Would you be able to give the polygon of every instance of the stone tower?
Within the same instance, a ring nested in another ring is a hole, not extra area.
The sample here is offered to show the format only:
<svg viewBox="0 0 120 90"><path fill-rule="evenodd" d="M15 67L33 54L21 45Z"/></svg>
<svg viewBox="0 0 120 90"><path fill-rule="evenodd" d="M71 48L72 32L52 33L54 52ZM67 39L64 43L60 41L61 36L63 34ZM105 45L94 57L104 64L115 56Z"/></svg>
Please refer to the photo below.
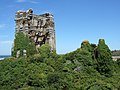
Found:
<svg viewBox="0 0 120 90"><path fill-rule="evenodd" d="M51 46L51 50L56 50L56 42L55 33L54 18L52 14L48 13L47 13L40 15L33 14L33 10L31 9L27 10L26 12L24 11L20 11L22 10L17 11L15 17L16 26L15 30L16 28L16 33L18 32L22 32L28 35L30 39L32 39L34 42L36 46L36 47L40 47L42 45L47 43L48 44Z"/></svg>

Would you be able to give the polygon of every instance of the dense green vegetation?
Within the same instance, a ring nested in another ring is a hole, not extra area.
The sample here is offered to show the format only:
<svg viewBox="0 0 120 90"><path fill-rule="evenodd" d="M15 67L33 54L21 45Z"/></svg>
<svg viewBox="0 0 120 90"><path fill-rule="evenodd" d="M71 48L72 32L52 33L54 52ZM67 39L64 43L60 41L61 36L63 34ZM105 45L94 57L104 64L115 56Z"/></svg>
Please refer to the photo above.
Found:
<svg viewBox="0 0 120 90"><path fill-rule="evenodd" d="M29 39L29 37L23 33L22 32L18 32L17 34L16 32L14 43L13 51L12 52L12 56L15 57L16 57L17 51L20 51L20 56L23 56L23 50L24 50L28 51L26 52L27 56L34 55L36 52L35 44L33 43L31 39Z"/></svg>
<svg viewBox="0 0 120 90"><path fill-rule="evenodd" d="M8 58L2 61L0 61L0 89L3 90L120 90L120 61L116 62L112 61L111 54L111 52L103 39L100 39L98 45L92 44L91 44L87 41L83 41L80 48L72 52L68 53L64 55L59 55L54 52L53 50L51 53L50 46L46 44L41 46L35 54L32 54L28 57L24 57L16 58L14 57ZM21 46L19 47L23 47L25 46Z"/></svg>

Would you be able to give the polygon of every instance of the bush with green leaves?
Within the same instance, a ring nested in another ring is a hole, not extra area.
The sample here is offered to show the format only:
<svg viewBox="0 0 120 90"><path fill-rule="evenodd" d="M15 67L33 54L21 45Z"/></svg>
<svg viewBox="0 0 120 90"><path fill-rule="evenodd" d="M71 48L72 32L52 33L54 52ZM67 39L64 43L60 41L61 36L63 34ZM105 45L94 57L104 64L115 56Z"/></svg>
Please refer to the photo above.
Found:
<svg viewBox="0 0 120 90"><path fill-rule="evenodd" d="M105 43L104 40L100 40L98 46L91 44L87 42L82 43L81 48L78 49L74 51L63 55L59 55L55 52L51 52L50 46L45 44L41 46L38 50L39 53L26 57L15 58L15 57L10 58L6 58L5 60L0 61L0 89L3 90L119 90L120 88L120 71L119 62L117 62L111 63L111 55L110 51L108 47ZM93 52L95 52L95 58L93 58ZM110 66L113 68L115 69L111 69ZM19 46L19 43L18 46L21 47L22 45ZM111 76L111 72L113 73ZM109 76L108 78L108 74L110 74Z"/></svg>
<svg viewBox="0 0 120 90"><path fill-rule="evenodd" d="M105 43L104 39L100 39L99 42L98 46L96 50L97 51L96 56L98 67L97 65L97 70L102 74L106 76L111 76L113 72L112 71L112 64L113 64L111 52L109 48Z"/></svg>
<svg viewBox="0 0 120 90"><path fill-rule="evenodd" d="M12 52L12 56L15 57L16 57L17 51L20 51L20 57L23 56L23 51L26 50L26 55L29 56L34 55L36 53L36 49L35 45L31 39L29 39L29 37L22 32L18 32L17 34L16 32L14 43L13 51Z"/></svg>
<svg viewBox="0 0 120 90"><path fill-rule="evenodd" d="M92 48L89 42L90 41L84 40L81 44L81 48L87 50L88 52L92 52Z"/></svg>

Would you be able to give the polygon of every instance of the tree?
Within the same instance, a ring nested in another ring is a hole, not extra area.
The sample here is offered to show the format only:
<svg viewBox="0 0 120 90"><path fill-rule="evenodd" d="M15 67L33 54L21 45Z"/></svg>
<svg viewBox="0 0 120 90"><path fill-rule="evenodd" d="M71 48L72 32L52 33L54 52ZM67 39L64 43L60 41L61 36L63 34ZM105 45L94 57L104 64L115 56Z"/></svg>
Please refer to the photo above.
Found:
<svg viewBox="0 0 120 90"><path fill-rule="evenodd" d="M111 52L109 48L105 43L104 39L100 39L99 42L98 46L96 50L96 57L98 66L97 69L101 74L107 76L111 76L112 74L112 57Z"/></svg>
<svg viewBox="0 0 120 90"><path fill-rule="evenodd" d="M89 42L90 41L84 40L81 44L81 48L87 50L88 52L92 52L92 48Z"/></svg>
<svg viewBox="0 0 120 90"><path fill-rule="evenodd" d="M17 52L20 51L20 57L23 56L24 52L24 49L26 51L26 55L29 56L34 55L36 53L36 49L35 45L32 40L28 39L30 38L22 32L20 32L16 33L16 34L14 42L14 45L12 53L13 58L14 57L16 57Z"/></svg>
<svg viewBox="0 0 120 90"><path fill-rule="evenodd" d="M41 55L43 59L48 58L50 57L51 51L51 47L47 44L43 44L42 46L38 48L38 51L40 55Z"/></svg>

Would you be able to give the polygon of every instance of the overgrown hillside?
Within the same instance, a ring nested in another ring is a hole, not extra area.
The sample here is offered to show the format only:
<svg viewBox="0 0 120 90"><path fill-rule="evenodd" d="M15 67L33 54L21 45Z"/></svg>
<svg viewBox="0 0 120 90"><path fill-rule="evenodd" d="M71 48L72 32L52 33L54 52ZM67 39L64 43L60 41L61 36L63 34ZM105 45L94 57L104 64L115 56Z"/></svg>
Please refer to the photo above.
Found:
<svg viewBox="0 0 120 90"><path fill-rule="evenodd" d="M44 45L38 49L36 54L33 55L33 52L31 55L27 56L23 56L19 58L15 58L15 57L8 58L2 61L0 61L0 90L120 90L120 65L119 61L114 62L111 57L111 52L109 48L105 43L104 39L100 39L98 45L88 43L90 42L88 41L83 41L80 48L72 52L68 53L64 55L59 55L54 52L56 51L51 52L50 47L48 44Z"/></svg>

